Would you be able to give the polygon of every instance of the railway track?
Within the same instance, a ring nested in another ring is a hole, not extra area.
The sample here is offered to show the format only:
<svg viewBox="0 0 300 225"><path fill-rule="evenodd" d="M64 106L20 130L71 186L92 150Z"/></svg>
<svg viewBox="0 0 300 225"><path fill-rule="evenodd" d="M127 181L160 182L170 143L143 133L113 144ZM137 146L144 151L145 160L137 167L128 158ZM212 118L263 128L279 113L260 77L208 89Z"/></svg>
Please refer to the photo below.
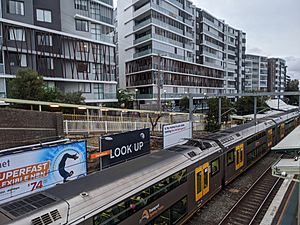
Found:
<svg viewBox="0 0 300 225"><path fill-rule="evenodd" d="M218 225L250 225L259 224L272 200L276 194L282 182L279 178L272 176L271 168L268 168L257 180L249 189L232 208L222 220Z"/></svg>

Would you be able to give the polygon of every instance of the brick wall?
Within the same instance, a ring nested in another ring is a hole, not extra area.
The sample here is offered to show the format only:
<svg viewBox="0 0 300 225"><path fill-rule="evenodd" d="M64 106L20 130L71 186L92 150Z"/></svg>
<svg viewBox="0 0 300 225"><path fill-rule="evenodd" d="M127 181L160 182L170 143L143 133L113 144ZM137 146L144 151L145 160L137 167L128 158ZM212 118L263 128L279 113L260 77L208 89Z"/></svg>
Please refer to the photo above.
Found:
<svg viewBox="0 0 300 225"><path fill-rule="evenodd" d="M59 138L64 136L63 125L63 113L58 113L44 112L24 110L12 109L0 109L0 149L4 149L14 147L42 142L55 140Z"/></svg>

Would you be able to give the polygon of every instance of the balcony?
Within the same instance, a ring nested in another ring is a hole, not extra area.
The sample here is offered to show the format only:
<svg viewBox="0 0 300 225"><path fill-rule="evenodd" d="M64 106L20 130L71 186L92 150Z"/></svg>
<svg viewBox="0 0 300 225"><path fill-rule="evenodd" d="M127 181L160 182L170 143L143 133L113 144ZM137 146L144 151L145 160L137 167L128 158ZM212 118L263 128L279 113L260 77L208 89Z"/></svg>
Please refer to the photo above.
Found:
<svg viewBox="0 0 300 225"><path fill-rule="evenodd" d="M185 23L189 25L189 26L193 26L193 21L187 20L185 20Z"/></svg>
<svg viewBox="0 0 300 225"><path fill-rule="evenodd" d="M187 32L186 31L185 35L190 38L194 38L194 34Z"/></svg>
<svg viewBox="0 0 300 225"><path fill-rule="evenodd" d="M216 24L209 20L203 17L203 20L202 21L216 29L222 32L223 32L223 29Z"/></svg>
<svg viewBox="0 0 300 225"><path fill-rule="evenodd" d="M170 25L161 21L157 19L154 19L153 17L152 21L153 23L164 28L164 29L168 29L175 32L180 34L183 35L183 30L180 29Z"/></svg>
<svg viewBox="0 0 300 225"><path fill-rule="evenodd" d="M133 27L133 31L135 31L147 25L151 24L152 21L151 18L148 19L138 24Z"/></svg>
<svg viewBox="0 0 300 225"><path fill-rule="evenodd" d="M134 11L133 16L136 17L145 13L151 9L150 1L149 3L138 9L139 10Z"/></svg>
<svg viewBox="0 0 300 225"><path fill-rule="evenodd" d="M153 8L161 12L174 18L182 22L183 22L183 17L179 16L168 10L167 10L164 8L156 4L151 4L151 8Z"/></svg>
<svg viewBox="0 0 300 225"><path fill-rule="evenodd" d="M138 44L139 43L143 42L152 38L152 36L153 35L149 34L147 35L146 35L137 39L133 41L134 45Z"/></svg>
<svg viewBox="0 0 300 225"><path fill-rule="evenodd" d="M113 44L114 42L114 40L112 36L101 34L93 35L92 33L92 39L108 43Z"/></svg>
<svg viewBox="0 0 300 225"><path fill-rule="evenodd" d="M182 10L183 8L183 4L182 4L176 0L168 0L168 1L181 8Z"/></svg>
<svg viewBox="0 0 300 225"><path fill-rule="evenodd" d="M134 53L133 58L136 58L141 57L145 55L151 54L152 53L152 49L149 49L139 52Z"/></svg>
<svg viewBox="0 0 300 225"><path fill-rule="evenodd" d="M223 51L223 47L222 47L211 42L209 42L205 40L204 39L203 43L208 46L211 47L212 47L219 50Z"/></svg>
<svg viewBox="0 0 300 225"><path fill-rule="evenodd" d="M155 34L153 34L153 38L159 40L175 45L181 47L183 47L183 43L176 41L172 39L167 38L163 36Z"/></svg>

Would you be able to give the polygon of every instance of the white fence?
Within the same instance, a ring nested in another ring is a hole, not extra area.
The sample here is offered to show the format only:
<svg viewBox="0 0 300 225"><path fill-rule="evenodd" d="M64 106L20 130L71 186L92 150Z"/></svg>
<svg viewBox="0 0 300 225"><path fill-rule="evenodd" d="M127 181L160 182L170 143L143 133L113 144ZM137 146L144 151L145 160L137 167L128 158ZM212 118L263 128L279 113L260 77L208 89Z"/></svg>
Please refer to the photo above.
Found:
<svg viewBox="0 0 300 225"><path fill-rule="evenodd" d="M103 121L94 121L74 120L65 120L64 123L64 131L66 135L71 134L75 134L88 133L86 134L95 133L106 133L123 132L140 129L146 128L150 128L151 130L151 123L149 122L125 122ZM201 131L204 130L204 124L200 123L193 123L193 130L197 131ZM168 123L163 123L159 122L155 128L155 131L162 132L163 125L165 125Z"/></svg>

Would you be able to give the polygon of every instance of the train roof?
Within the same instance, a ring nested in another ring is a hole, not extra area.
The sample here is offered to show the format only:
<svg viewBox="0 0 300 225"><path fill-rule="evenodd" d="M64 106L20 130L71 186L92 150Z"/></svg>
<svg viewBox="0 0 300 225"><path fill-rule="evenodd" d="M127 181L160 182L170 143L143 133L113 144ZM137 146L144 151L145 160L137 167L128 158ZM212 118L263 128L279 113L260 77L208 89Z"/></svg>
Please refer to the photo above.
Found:
<svg viewBox="0 0 300 225"><path fill-rule="evenodd" d="M299 111L292 111L288 112L284 112L259 119L257 119L257 122L253 121L247 123L239 126L234 127L229 129L204 136L203 139L207 138L208 139L214 140L220 143L224 146L229 147L233 144L245 139L246 138L256 133L264 130L275 125L294 117L295 115L299 115Z"/></svg>
<svg viewBox="0 0 300 225"><path fill-rule="evenodd" d="M17 221L29 215L37 215L46 210L48 213L57 210L56 204L61 204L68 202L70 211L68 220L71 222L88 215L91 216L102 211L119 202L135 194L169 176L195 163L195 160L200 160L220 150L219 146L212 146L208 149L202 150L198 148L189 146L176 146L172 148L137 158L127 162L90 175L79 179L70 181L64 184L59 184L54 187L38 193L0 205L0 224L4 224ZM30 208L32 204L36 204L31 199L42 198L45 203L38 201L39 205L35 207ZM27 203L26 209L22 210ZM22 211L20 214L14 213ZM194 154L189 155L192 151Z"/></svg>

